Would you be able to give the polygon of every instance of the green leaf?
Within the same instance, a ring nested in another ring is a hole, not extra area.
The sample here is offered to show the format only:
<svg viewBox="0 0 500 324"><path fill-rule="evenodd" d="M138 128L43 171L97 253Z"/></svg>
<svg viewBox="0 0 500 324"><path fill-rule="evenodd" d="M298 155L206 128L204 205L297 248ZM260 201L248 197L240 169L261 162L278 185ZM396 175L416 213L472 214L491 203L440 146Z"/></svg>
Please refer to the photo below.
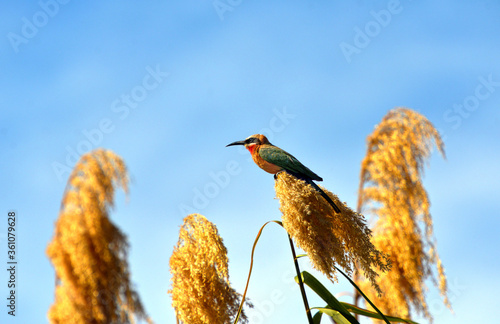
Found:
<svg viewBox="0 0 500 324"><path fill-rule="evenodd" d="M322 317L322 315L323 313L319 311L313 316L313 323L316 324L320 324Z"/></svg>
<svg viewBox="0 0 500 324"><path fill-rule="evenodd" d="M319 296L326 302L331 309L339 312L344 318L348 320L348 323L359 324L359 323L355 318L325 287L312 275L306 271L302 271L301 276L304 283L308 286ZM295 280L298 281L298 277L295 277Z"/></svg>
<svg viewBox="0 0 500 324"><path fill-rule="evenodd" d="M320 313L323 313L331 317L335 320L336 323L341 324L351 324L351 322L344 317L340 312L329 308L316 308L314 309L318 309Z"/></svg>
<svg viewBox="0 0 500 324"><path fill-rule="evenodd" d="M369 317L371 318L382 319L382 316L376 312L375 312L360 308L354 305L345 302L341 302L346 309L353 313ZM419 324L416 322L412 321L408 319L405 319L393 316L389 316L385 315L387 319L391 322L401 322L413 324Z"/></svg>

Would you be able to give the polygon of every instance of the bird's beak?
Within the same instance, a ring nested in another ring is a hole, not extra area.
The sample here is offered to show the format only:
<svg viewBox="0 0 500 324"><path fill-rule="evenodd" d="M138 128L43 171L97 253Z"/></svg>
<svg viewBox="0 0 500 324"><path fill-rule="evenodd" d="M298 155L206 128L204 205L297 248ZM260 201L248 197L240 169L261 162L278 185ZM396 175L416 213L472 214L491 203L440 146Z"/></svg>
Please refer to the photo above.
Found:
<svg viewBox="0 0 500 324"><path fill-rule="evenodd" d="M227 145L226 146L226 147L230 146L239 145L245 145L245 141L244 140L242 141L238 141L231 143Z"/></svg>

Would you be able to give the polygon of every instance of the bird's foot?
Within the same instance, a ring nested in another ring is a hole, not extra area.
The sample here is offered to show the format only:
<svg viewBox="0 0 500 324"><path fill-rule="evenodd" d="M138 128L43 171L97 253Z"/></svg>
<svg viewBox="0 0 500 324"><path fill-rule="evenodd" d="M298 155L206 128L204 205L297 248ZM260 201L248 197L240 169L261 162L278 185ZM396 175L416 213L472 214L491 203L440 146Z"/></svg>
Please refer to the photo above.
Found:
<svg viewBox="0 0 500 324"><path fill-rule="evenodd" d="M274 179L277 180L278 175L283 172L287 172L285 170L282 170L278 171L278 172L274 174Z"/></svg>

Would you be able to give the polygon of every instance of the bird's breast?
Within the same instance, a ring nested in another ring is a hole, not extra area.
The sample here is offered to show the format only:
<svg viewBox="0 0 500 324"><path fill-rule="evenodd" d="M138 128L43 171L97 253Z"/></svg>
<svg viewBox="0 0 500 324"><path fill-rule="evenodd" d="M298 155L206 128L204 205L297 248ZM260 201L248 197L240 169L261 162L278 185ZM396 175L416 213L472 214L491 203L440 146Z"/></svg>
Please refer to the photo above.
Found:
<svg viewBox="0 0 500 324"><path fill-rule="evenodd" d="M258 150L255 150L252 155L252 157L255 163L262 169L267 172L272 174L276 174L278 172L284 170L281 167L266 161L260 157Z"/></svg>

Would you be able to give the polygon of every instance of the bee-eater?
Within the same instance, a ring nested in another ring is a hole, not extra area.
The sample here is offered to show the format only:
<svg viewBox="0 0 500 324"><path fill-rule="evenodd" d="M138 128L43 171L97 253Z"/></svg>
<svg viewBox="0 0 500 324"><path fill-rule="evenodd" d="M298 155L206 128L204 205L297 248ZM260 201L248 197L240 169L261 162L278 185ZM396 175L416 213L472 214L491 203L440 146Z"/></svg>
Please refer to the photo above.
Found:
<svg viewBox="0 0 500 324"><path fill-rule="evenodd" d="M285 171L290 174L311 184L332 206L336 213L340 213L340 210L327 194L312 181L320 181L324 180L300 162L293 156L285 151L271 144L267 138L261 134L255 134L242 141L237 141L229 144L226 146L243 145L248 149L255 163L262 169L267 172L275 175L280 172Z"/></svg>

